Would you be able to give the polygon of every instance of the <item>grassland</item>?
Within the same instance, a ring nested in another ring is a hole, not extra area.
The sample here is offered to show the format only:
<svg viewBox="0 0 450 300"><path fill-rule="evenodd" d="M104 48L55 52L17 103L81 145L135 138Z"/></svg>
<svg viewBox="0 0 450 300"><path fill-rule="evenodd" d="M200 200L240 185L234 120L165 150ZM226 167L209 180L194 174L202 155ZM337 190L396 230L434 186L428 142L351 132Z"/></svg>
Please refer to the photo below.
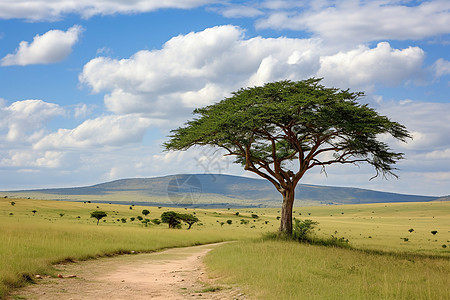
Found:
<svg viewBox="0 0 450 300"><path fill-rule="evenodd" d="M132 217L142 216L142 209L150 209L149 219L158 218L167 208L130 206L107 204L81 203L23 199L9 199L1 198L0 206L0 298L12 288L21 286L35 274L52 274L51 264L66 260L79 260L120 253L127 253L131 251L146 252L171 247L177 247L217 242L226 240L246 238L257 235L262 232L262 228L254 226L251 231L247 229L254 225L238 227L238 219L251 219L250 215L237 217L229 211L220 212L194 209L174 209L180 212L196 213L202 224L195 224L191 230L169 230L166 224L146 226L136 219L131 221ZM108 215L97 227L95 219L90 218L90 211L104 210ZM235 221L233 225L224 224L230 217ZM127 223L121 222L124 217Z"/></svg>
<svg viewBox="0 0 450 300"><path fill-rule="evenodd" d="M450 299L450 202L434 202L428 203L377 204L296 208L296 217L304 219L311 219L319 223L316 233L316 237L327 237L332 236L348 238L353 249L348 249L306 245L291 241L278 241L259 239L225 245L207 255L207 263L211 273L226 282L243 286L248 294L257 299ZM265 215L273 215L279 211L268 210ZM436 229L436 235L431 234Z"/></svg>
<svg viewBox="0 0 450 300"><path fill-rule="evenodd" d="M332 236L348 238L353 248L385 252L389 254L303 245L298 243L261 240L261 234L275 231L278 226L279 209L169 209L194 214L202 221L190 230L168 230L166 224L146 226L136 219L144 209L150 210L149 219L159 218L165 208L72 202L1 198L0 205L0 297L13 287L22 285L35 274L53 274L52 263L69 259L76 260L133 251L144 252L170 247L176 247L236 239L244 242L234 243L212 252L208 258L208 265L214 274L245 287L250 295L263 299L273 299L273 295L280 295L277 299L304 298L342 298L401 299L446 299L441 295L448 295L450 268L450 202L350 205L295 208L295 217L319 222L316 234L319 238ZM103 210L109 215L97 226L95 219L90 218L90 211Z"/></svg>

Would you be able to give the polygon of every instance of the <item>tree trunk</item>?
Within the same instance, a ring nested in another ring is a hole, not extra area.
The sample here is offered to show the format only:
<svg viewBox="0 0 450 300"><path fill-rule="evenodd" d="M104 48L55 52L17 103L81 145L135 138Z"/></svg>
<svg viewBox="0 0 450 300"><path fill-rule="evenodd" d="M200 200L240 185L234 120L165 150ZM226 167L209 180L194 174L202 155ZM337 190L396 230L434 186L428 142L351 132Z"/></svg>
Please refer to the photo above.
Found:
<svg viewBox="0 0 450 300"><path fill-rule="evenodd" d="M282 193L283 195L283 201L281 213L281 224L279 230L280 233L285 233L289 235L292 235L292 214L295 195L295 189L293 188L291 189L284 189L286 190Z"/></svg>

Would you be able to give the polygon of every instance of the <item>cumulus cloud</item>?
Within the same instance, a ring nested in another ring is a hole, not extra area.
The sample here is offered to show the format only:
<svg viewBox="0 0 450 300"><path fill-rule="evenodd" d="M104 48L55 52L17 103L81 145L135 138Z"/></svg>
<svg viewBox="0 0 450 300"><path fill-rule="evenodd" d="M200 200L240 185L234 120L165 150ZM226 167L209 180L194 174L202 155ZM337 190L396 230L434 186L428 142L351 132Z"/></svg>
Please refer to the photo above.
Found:
<svg viewBox="0 0 450 300"><path fill-rule="evenodd" d="M320 60L321 64L318 75L326 78L327 82L331 82L340 86L360 87L366 85L372 85L376 83L381 83L385 85L393 86L397 85L406 79L418 79L423 72L422 65L425 58L425 54L423 50L417 47L411 47L401 50L391 48L390 44L386 42L382 42L372 49L366 46L360 46L356 49L327 56L323 56Z"/></svg>
<svg viewBox="0 0 450 300"><path fill-rule="evenodd" d="M22 150L17 150L13 151L10 151L9 156L0 160L0 166L7 167L23 167L56 168L61 167L63 160L65 156L64 153L56 151L51 151L37 152Z"/></svg>
<svg viewBox="0 0 450 300"><path fill-rule="evenodd" d="M395 0L381 1L310 1L309 6L296 11L280 9L270 12L256 23L257 28L291 29L296 30L306 30L325 39L342 42L351 41L358 43L389 39L405 40L410 39L421 39L433 36L450 33L450 2L444 0L428 1L415 5L404 5L400 2Z"/></svg>
<svg viewBox="0 0 450 300"><path fill-rule="evenodd" d="M211 3L218 2L214 0L139 0L132 1L126 0L76 0L78 1L66 0L51 1L45 0L4 0L0 2L0 18L4 19L21 18L35 21L50 20L55 20L59 19L63 16L71 13L78 14L86 18L96 15L110 15L119 13L128 14L146 12L167 8L172 8L187 9Z"/></svg>
<svg viewBox="0 0 450 300"><path fill-rule="evenodd" d="M242 87L260 85L270 81L285 79L299 80L314 76L323 76L328 79L327 83L344 88L355 88L376 83L389 85L416 78L420 72L425 53L419 48L394 49L387 43L381 43L373 49L363 45L349 51L336 53L323 46L321 39L267 38L257 37L246 39L243 29L229 25L215 27L175 37L166 42L160 50L140 51L129 58L121 59L113 59L106 57L97 57L87 63L79 77L80 81L91 88L94 93L105 93L104 100L107 108L116 114L140 113L155 118L175 120L179 115L183 121L193 108L210 104L220 100L231 92Z"/></svg>
<svg viewBox="0 0 450 300"><path fill-rule="evenodd" d="M29 139L34 139L42 133L41 130L46 122L57 116L65 115L64 109L57 104L45 102L41 100L24 100L15 102L8 106L6 106L4 101L0 103L0 133L3 129L7 131L6 136L7 141L12 142L23 141Z"/></svg>
<svg viewBox="0 0 450 300"><path fill-rule="evenodd" d="M72 47L78 40L80 35L83 30L82 26L75 25L67 30L66 32L59 30L51 30L41 35L36 35L30 44L26 41L22 41L14 54L9 54L2 58L1 63L2 66L20 65L23 66L33 64L49 64L59 62L65 59L72 51Z"/></svg>
<svg viewBox="0 0 450 300"><path fill-rule="evenodd" d="M131 143L141 142L146 130L151 124L151 120L134 115L119 116L109 115L87 120L74 129L59 129L58 131L45 136L34 144L33 148L37 150L56 149L71 149L116 146L122 146Z"/></svg>

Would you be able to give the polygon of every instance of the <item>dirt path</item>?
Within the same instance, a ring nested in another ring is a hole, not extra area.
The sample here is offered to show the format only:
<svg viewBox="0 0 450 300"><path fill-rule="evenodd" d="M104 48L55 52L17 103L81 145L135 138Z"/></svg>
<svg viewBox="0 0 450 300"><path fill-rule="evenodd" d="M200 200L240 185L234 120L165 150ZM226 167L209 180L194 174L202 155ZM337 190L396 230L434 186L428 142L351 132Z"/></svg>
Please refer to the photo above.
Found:
<svg viewBox="0 0 450 300"><path fill-rule="evenodd" d="M14 299L128 299L247 299L237 288L216 284L206 276L202 259L209 251L220 244L205 245L192 247L170 249L165 251L146 254L126 255L54 266L64 278L53 278L47 277L40 279L38 284L28 286L13 293ZM211 289L220 286L219 290L211 291ZM76 277L67 278L71 275L76 275Z"/></svg>

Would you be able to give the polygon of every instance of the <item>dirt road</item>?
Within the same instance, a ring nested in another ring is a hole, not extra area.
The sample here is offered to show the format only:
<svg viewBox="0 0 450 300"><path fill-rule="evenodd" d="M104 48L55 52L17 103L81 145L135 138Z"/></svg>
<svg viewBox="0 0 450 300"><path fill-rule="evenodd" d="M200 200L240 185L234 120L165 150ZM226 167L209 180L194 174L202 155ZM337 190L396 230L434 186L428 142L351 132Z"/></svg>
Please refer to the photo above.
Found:
<svg viewBox="0 0 450 300"><path fill-rule="evenodd" d="M54 266L64 278L54 278L46 277L37 280L38 284L30 285L13 293L14 299L106 299L110 300L119 299L247 299L236 287L218 285L206 276L202 260L206 253L220 244L212 244L199 246L173 249L148 254L126 255ZM217 286L221 289L213 291ZM69 278L71 274L77 276Z"/></svg>

